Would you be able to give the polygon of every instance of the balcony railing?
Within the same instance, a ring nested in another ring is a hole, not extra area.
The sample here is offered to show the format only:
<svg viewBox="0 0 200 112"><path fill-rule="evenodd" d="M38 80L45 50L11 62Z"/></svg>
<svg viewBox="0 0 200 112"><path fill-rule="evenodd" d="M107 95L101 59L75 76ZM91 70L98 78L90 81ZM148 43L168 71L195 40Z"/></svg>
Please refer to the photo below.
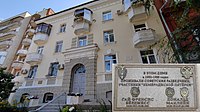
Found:
<svg viewBox="0 0 200 112"><path fill-rule="evenodd" d="M24 63L22 62L24 61L19 61L17 60L13 62L12 67L15 69L21 69L22 68Z"/></svg>
<svg viewBox="0 0 200 112"><path fill-rule="evenodd" d="M34 43L38 45L45 44L48 40L49 36L47 34L41 33L36 33L33 38Z"/></svg>
<svg viewBox="0 0 200 112"><path fill-rule="evenodd" d="M6 40L8 41L1 41L0 44L0 49L5 49L9 48L9 47L12 43L12 41L10 40Z"/></svg>
<svg viewBox="0 0 200 112"><path fill-rule="evenodd" d="M15 34L18 32L14 31L10 31L12 32L2 33L0 35L0 40L7 39L9 39L17 35Z"/></svg>
<svg viewBox="0 0 200 112"><path fill-rule="evenodd" d="M89 33L90 31L90 24L88 22L82 21L84 22L79 22L75 23L74 27L75 29L74 33L77 35Z"/></svg>
<svg viewBox="0 0 200 112"><path fill-rule="evenodd" d="M22 44L26 46L31 44L32 40L28 38L24 38L26 39L23 39Z"/></svg>
<svg viewBox="0 0 200 112"><path fill-rule="evenodd" d="M20 49L19 51L18 49L17 55L20 56L26 56L28 51L29 50L24 49Z"/></svg>
<svg viewBox="0 0 200 112"><path fill-rule="evenodd" d="M27 35L29 36L33 36L35 32L35 30L31 28L27 30Z"/></svg>
<svg viewBox="0 0 200 112"><path fill-rule="evenodd" d="M0 27L0 32L4 32L8 31L12 29L14 29L20 26L21 24L21 22L16 22L12 23L2 27Z"/></svg>
<svg viewBox="0 0 200 112"><path fill-rule="evenodd" d="M146 29L148 30L143 30L135 32L134 36L133 37L133 41L134 45L136 48L140 48L149 46L153 44L158 40L156 34L155 30L151 29Z"/></svg>
<svg viewBox="0 0 200 112"><path fill-rule="evenodd" d="M35 53L31 53L27 55L26 59L26 63L30 64L31 65L37 64L41 63L43 55L41 54Z"/></svg>

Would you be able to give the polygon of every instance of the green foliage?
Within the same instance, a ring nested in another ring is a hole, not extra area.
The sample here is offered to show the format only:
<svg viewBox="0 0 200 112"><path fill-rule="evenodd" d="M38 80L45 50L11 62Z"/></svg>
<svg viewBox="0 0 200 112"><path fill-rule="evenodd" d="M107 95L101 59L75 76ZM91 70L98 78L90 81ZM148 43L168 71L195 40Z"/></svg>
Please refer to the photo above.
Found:
<svg viewBox="0 0 200 112"><path fill-rule="evenodd" d="M0 88L1 86L0 91L0 101L6 100L9 96L12 91L11 91L14 86L14 84L15 83L11 82L14 77L12 74L4 72L5 68L0 68Z"/></svg>
<svg viewBox="0 0 200 112"><path fill-rule="evenodd" d="M10 105L9 102L5 101L1 101L0 104L0 112L28 112L27 108L25 107L18 107L15 105Z"/></svg>
<svg viewBox="0 0 200 112"><path fill-rule="evenodd" d="M64 107L61 111L62 112L68 112L69 111L69 107L68 106Z"/></svg>
<svg viewBox="0 0 200 112"><path fill-rule="evenodd" d="M199 63L200 61L200 14L199 10L200 8L200 4L199 0L186 0L186 2L182 2L182 0L171 0L170 12L170 17L174 19L176 23L177 28L172 32L173 37L169 37L169 41L166 43L169 45L165 45L167 44L162 42L164 40L161 40L155 44L158 44L160 47L160 52L164 52L160 54L164 54L162 58L164 58L170 60L170 62L190 63ZM167 56L168 58L165 57ZM173 48L173 52L172 50Z"/></svg>

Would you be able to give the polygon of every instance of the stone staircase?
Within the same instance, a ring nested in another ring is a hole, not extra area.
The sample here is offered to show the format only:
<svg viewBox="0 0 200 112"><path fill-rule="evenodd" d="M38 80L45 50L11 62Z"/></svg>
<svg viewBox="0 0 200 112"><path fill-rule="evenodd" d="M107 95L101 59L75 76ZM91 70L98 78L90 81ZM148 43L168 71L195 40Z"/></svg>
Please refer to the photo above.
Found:
<svg viewBox="0 0 200 112"><path fill-rule="evenodd" d="M63 93L52 100L46 104L35 110L31 111L28 112L60 112L60 108L61 110L63 106L66 105L67 94L65 92Z"/></svg>

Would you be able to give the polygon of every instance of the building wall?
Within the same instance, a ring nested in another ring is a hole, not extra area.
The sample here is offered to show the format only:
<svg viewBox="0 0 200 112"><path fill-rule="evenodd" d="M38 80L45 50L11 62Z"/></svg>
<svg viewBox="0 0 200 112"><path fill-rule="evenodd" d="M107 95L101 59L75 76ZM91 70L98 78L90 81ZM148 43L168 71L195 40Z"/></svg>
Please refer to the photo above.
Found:
<svg viewBox="0 0 200 112"><path fill-rule="evenodd" d="M20 89L15 94L19 97L22 93L22 91L30 90L29 94L35 93L37 91L33 89L37 87L37 89L48 86L47 84L48 80L53 80L46 76L48 73L50 63L54 62L58 62L65 65L64 70L59 70L57 76L53 79L56 83L50 86L61 86L65 89L62 89L58 87L58 91L62 92L63 91L70 92L70 84L72 73L72 68L77 64L82 63L86 68L86 77L87 81L86 86L86 92L85 99L89 99L93 100L102 98L106 100L106 92L112 91L112 85L111 87L112 79L111 80L112 75L111 72L105 72L105 65L104 56L111 54L116 54L117 58L117 63L142 63L140 51L147 48L135 48L133 42L133 35L135 32L132 24L138 24L143 23L147 24L147 27L155 30L158 38L162 38L166 35L158 14L157 10L151 10L150 14L147 19L131 23L128 18L127 14L119 15L117 13L118 10L123 10L123 5L121 4L121 0L107 0L103 1L98 1L82 6L55 14L52 16L38 20L37 23L41 23L43 22L52 25L51 33L48 39L47 43L43 44L44 48L43 54L43 58L41 62L38 66L37 74L34 79L30 79L31 83L26 86L27 82L27 78ZM92 21L89 33L78 36L74 34L74 18L73 14L76 9L80 9L85 7L90 8L93 12L92 17ZM76 46L76 42L77 38L85 35L91 38L91 44L85 47L80 48ZM108 44L104 44L103 31L113 30L115 39L115 42ZM102 13L107 11L111 11L112 13L113 19L108 21L102 21ZM55 53L55 47L57 41L63 41L62 53ZM29 49L29 53L36 52L38 46L33 42ZM66 24L66 30L63 34L59 32L61 24ZM30 65L25 62L23 68L30 70ZM38 81L44 81L39 86L37 83ZM40 94L45 94L46 91L41 91ZM49 91L54 92L54 89L49 89ZM92 46L96 43L97 47ZM159 64L159 59L157 59ZM27 73L24 77L28 75Z"/></svg>

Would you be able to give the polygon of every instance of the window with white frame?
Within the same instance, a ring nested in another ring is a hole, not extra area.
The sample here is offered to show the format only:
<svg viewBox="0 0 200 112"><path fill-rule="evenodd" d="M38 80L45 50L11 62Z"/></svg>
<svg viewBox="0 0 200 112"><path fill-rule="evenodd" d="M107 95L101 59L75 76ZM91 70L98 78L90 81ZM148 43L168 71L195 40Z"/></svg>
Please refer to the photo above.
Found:
<svg viewBox="0 0 200 112"><path fill-rule="evenodd" d="M62 50L63 41L60 41L56 42L55 54L56 53L63 51Z"/></svg>
<svg viewBox="0 0 200 112"><path fill-rule="evenodd" d="M66 31L66 24L62 24L60 27L60 33L62 33Z"/></svg>
<svg viewBox="0 0 200 112"><path fill-rule="evenodd" d="M111 31L104 31L104 42L106 43L110 43L116 41L114 39L114 35L113 30L109 30Z"/></svg>
<svg viewBox="0 0 200 112"><path fill-rule="evenodd" d="M83 37L79 37L78 40L78 47L86 46L87 44L87 37L85 36Z"/></svg>
<svg viewBox="0 0 200 112"><path fill-rule="evenodd" d="M142 60L142 61L144 64L148 64L157 63L153 50L142 50L144 51L140 51L141 56Z"/></svg>
<svg viewBox="0 0 200 112"><path fill-rule="evenodd" d="M113 20L112 19L112 12L110 11L106 11L108 12L103 12L103 21Z"/></svg>
<svg viewBox="0 0 200 112"><path fill-rule="evenodd" d="M42 54L43 52L44 46L39 46L37 50L37 52L38 54Z"/></svg>
<svg viewBox="0 0 200 112"><path fill-rule="evenodd" d="M31 66L28 76L28 78L34 78L35 77L37 73L38 65L33 65L35 66Z"/></svg>
<svg viewBox="0 0 200 112"><path fill-rule="evenodd" d="M51 63L49 68L49 72L48 75L51 76L57 76L58 71L59 67L59 63L57 62L53 62L55 63Z"/></svg>
<svg viewBox="0 0 200 112"><path fill-rule="evenodd" d="M142 30L146 30L147 28L145 24L137 24L139 25L134 25L135 32L141 31Z"/></svg>
<svg viewBox="0 0 200 112"><path fill-rule="evenodd" d="M104 59L105 61L105 71L107 72L111 72L112 70L112 64L116 64L117 63L116 56L117 55L105 55Z"/></svg>

